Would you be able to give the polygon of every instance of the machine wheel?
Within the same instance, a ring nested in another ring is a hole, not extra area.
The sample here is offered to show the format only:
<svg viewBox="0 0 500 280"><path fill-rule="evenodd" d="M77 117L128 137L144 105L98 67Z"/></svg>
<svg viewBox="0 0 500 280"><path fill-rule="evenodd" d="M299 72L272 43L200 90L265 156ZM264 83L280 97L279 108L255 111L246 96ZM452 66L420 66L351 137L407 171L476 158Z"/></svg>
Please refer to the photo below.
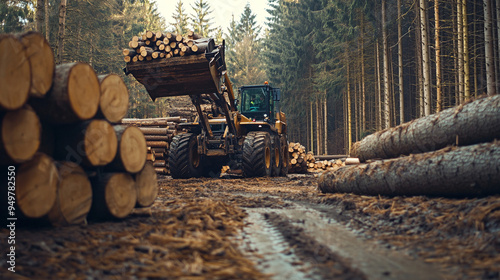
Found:
<svg viewBox="0 0 500 280"><path fill-rule="evenodd" d="M282 153L281 152L282 159L282 163L280 172L280 176L286 176L288 173L288 171L290 164L289 154L288 147L289 149L288 142L286 135L282 135L284 136L280 136L280 145Z"/></svg>
<svg viewBox="0 0 500 280"><path fill-rule="evenodd" d="M272 162L271 144L271 140L270 136L268 132L249 132L245 138L243 145L243 153L242 158L243 172L245 177L258 177L271 176Z"/></svg>
<svg viewBox="0 0 500 280"><path fill-rule="evenodd" d="M281 148L280 138L277 134L275 137L274 135L274 142L272 146L273 159L272 164L272 176L280 176L281 171L282 167L283 156L282 155L283 152Z"/></svg>
<svg viewBox="0 0 500 280"><path fill-rule="evenodd" d="M196 135L191 133L184 133L186 134L181 134L174 137L171 143L169 154L169 164L171 176L175 179L182 179L196 177L201 177L203 171L201 155L198 152Z"/></svg>

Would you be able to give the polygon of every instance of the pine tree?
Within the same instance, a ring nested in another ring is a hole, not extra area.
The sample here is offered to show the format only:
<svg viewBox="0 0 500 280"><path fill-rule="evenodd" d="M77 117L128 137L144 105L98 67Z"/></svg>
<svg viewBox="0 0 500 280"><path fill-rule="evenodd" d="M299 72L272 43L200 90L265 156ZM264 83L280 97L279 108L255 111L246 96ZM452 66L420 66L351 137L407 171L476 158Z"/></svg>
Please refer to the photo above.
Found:
<svg viewBox="0 0 500 280"><path fill-rule="evenodd" d="M197 0L192 7L195 13L191 15L192 22L192 26L195 33L199 34L204 37L208 37L214 30L211 26L211 22L212 18L210 16L213 11L211 9L209 4L205 1L201 0Z"/></svg>
<svg viewBox="0 0 500 280"><path fill-rule="evenodd" d="M189 18L184 9L183 6L182 0L179 0L176 5L175 10L173 13L174 23L171 23L171 25L175 26L175 32L178 34L186 34L188 30L188 22Z"/></svg>

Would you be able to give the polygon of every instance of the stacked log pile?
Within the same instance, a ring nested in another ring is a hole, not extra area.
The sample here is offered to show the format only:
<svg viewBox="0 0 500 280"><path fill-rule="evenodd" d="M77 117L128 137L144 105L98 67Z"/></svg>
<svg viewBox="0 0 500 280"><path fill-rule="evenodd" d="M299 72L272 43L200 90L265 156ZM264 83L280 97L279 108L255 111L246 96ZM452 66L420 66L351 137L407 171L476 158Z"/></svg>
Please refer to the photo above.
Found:
<svg viewBox="0 0 500 280"><path fill-rule="evenodd" d="M367 163L339 169L335 172L323 174L320 178L319 187L324 192L349 192L372 195L419 195L450 196L457 197L496 194L500 193L499 183L500 179L500 143L496 139L500 139L500 94L480 99L424 117L402 125L375 133L354 144L351 153Z"/></svg>
<svg viewBox="0 0 500 280"><path fill-rule="evenodd" d="M289 143L289 152L290 164L289 173L312 173L319 172L327 170L335 170L345 165L345 161L339 159L335 160L319 160L318 162L312 152L307 152L305 147L299 143Z"/></svg>
<svg viewBox="0 0 500 280"><path fill-rule="evenodd" d="M157 193L157 181L152 179L156 174L146 165L146 140L139 129L115 124L124 117L128 109L128 90L120 77L113 74L97 76L91 66L85 63L68 63L55 66L52 50L42 34L30 32L17 37L13 35L0 35L0 80L0 165L15 171L15 183L16 211L8 214L13 217L17 215L49 222L54 225L68 225L85 223L89 213L98 218L122 218L130 214L136 205L149 206L153 203ZM3 192L2 199L7 200L7 192ZM141 177L149 177L148 181Z"/></svg>
<svg viewBox="0 0 500 280"><path fill-rule="evenodd" d="M187 120L180 117L179 115L175 117L158 118L136 119L122 119L121 123L124 125L137 127L145 136L147 148L147 160L152 163L157 174L166 175L170 174L168 166L168 154L171 141L174 136L182 132L177 125L180 123L187 122Z"/></svg>
<svg viewBox="0 0 500 280"><path fill-rule="evenodd" d="M185 36L168 32L165 33L148 31L140 36L134 36L128 44L129 48L123 49L124 61L128 63L133 62L149 61L158 59L192 55L204 53L206 49L214 49L215 44L213 39L203 38L190 30Z"/></svg>

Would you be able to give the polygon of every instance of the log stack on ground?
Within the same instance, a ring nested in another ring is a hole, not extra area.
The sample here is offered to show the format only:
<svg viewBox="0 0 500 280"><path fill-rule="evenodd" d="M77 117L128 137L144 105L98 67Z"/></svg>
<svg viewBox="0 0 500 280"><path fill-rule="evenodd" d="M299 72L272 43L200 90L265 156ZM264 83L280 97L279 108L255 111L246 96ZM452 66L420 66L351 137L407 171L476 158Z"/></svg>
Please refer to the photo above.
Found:
<svg viewBox="0 0 500 280"><path fill-rule="evenodd" d="M345 167L333 172L324 173L320 178L319 187L322 192L350 192L367 195L422 195L454 197L499 194L500 169L498 167L500 160L500 143L496 139L500 138L500 95L477 99L478 100L403 124L397 127L378 132L354 144L351 154L358 156L369 163ZM455 144L470 146L451 147Z"/></svg>
<svg viewBox="0 0 500 280"><path fill-rule="evenodd" d="M147 152L146 159L152 163L156 172L162 175L166 175L170 174L167 162L169 148L173 137L181 132L178 127L178 124L187 121L179 116L172 116L174 117L135 119L122 119L120 124L137 127L144 135L146 140Z"/></svg>
<svg viewBox="0 0 500 280"><path fill-rule="evenodd" d="M345 165L344 161L340 160L340 158L345 158L341 156L336 156L337 160L319 160L318 162L312 152L307 152L305 147L299 143L289 143L289 150L290 166L289 173L305 173L309 172L312 173L319 172L327 170L335 170Z"/></svg>
<svg viewBox="0 0 500 280"><path fill-rule="evenodd" d="M128 63L134 63L159 59L202 54L207 50L212 50L215 46L214 40L209 38L203 38L190 30L185 36L168 32L156 32L148 31L140 36L134 36L129 43L127 48L123 50L124 61Z"/></svg>
<svg viewBox="0 0 500 280"><path fill-rule="evenodd" d="M113 74L98 77L91 66L82 62L61 64L54 67L52 51L40 34L31 32L20 36L0 35L0 78L2 85L0 93L0 165L11 165L16 171L16 186L17 208L25 217L50 222L54 225L68 225L85 223L92 204L96 216L122 218L131 213L135 205L148 206L154 202L157 193L154 189L156 178L151 173L152 166L145 168L147 150L145 137L139 128L111 125L123 119L128 107L128 91L120 77ZM137 201L135 174L144 174L136 177L143 189L141 203Z"/></svg>

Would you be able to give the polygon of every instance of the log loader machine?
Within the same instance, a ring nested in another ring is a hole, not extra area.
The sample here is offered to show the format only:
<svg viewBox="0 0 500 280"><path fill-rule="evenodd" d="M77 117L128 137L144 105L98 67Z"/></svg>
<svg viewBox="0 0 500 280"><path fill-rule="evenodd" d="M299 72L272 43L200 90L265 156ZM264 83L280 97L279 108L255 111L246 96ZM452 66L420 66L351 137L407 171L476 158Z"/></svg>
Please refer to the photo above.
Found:
<svg viewBox="0 0 500 280"><path fill-rule="evenodd" d="M244 177L278 176L286 176L289 164L286 117L279 107L280 90L266 83L262 85L244 86L239 89L240 100L236 100L233 87L226 71L225 56L225 44L215 45L211 39L205 53L140 62L128 63L125 72L130 73L145 87L153 101L157 98L189 95L198 115L194 122L180 124L187 132L175 136L170 144L168 163L172 178L207 177L219 173L222 166L229 165L232 171L240 172ZM212 113L205 113L200 106L207 102L212 103Z"/></svg>

